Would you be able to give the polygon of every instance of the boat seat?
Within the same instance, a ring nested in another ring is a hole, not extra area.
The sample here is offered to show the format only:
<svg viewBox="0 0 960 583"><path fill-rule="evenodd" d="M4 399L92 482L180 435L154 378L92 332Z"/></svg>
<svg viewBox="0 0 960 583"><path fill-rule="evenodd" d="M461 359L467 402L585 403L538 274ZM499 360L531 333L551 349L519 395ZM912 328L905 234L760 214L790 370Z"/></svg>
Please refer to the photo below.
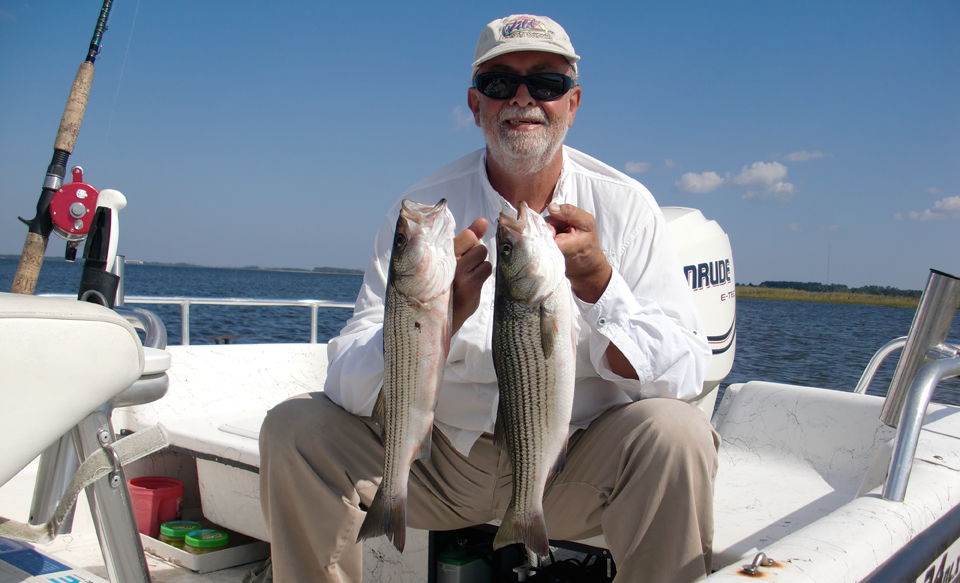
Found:
<svg viewBox="0 0 960 583"><path fill-rule="evenodd" d="M145 363L144 352L135 329L124 319L111 310L95 304L66 299L0 293L0 410L3 420L4 455L0 457L0 484L5 483L49 446L85 418L88 414L127 389L141 376Z"/></svg>

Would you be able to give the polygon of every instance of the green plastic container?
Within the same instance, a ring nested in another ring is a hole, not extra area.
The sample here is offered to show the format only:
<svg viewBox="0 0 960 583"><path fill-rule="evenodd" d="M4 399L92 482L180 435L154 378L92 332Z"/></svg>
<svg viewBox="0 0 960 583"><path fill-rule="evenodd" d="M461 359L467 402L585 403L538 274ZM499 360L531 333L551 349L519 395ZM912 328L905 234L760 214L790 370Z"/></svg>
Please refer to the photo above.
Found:
<svg viewBox="0 0 960 583"><path fill-rule="evenodd" d="M169 521L160 525L159 538L160 541L177 548L183 549L185 542L185 537L189 532L201 529L202 525L199 522L178 520L179 521Z"/></svg>
<svg viewBox="0 0 960 583"><path fill-rule="evenodd" d="M187 533L184 540L185 542L183 549L187 552L198 555L219 550L227 546L229 542L229 537L227 533L221 530L207 529L199 529Z"/></svg>

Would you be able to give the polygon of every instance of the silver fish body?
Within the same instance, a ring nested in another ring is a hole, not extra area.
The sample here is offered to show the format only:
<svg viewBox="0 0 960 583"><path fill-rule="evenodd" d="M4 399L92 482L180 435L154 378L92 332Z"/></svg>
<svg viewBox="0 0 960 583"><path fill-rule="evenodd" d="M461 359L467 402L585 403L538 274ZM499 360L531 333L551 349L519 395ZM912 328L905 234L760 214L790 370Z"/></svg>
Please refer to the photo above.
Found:
<svg viewBox="0 0 960 583"><path fill-rule="evenodd" d="M373 417L381 428L385 454L383 478L360 529L357 541L386 534L398 550L403 551L405 540L407 488L410 469L414 459L429 459L435 407L451 337L451 287L456 266L453 243L455 222L443 199L433 207L404 199L396 228L386 290L383 331L384 357L384 382L373 411Z"/></svg>
<svg viewBox="0 0 960 583"><path fill-rule="evenodd" d="M513 498L493 543L494 550L519 541L542 557L550 553L542 503L546 482L553 471L560 471L564 463L574 389L576 351L572 296L565 274L564 258L543 218L521 203L517 220L501 213L497 234L497 263L493 334L493 354L500 396L494 440L506 448L513 467Z"/></svg>

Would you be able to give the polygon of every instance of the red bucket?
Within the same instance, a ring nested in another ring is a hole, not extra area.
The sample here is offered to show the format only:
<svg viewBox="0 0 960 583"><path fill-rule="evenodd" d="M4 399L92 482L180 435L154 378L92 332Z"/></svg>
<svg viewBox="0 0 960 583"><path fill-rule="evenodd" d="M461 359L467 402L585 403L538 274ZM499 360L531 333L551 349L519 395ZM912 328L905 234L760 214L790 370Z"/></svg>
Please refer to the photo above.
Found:
<svg viewBox="0 0 960 583"><path fill-rule="evenodd" d="M170 521L180 519L182 515L182 503L184 488L182 481L173 478L163 477L141 477L128 480L128 488L139 532L158 539L161 524Z"/></svg>

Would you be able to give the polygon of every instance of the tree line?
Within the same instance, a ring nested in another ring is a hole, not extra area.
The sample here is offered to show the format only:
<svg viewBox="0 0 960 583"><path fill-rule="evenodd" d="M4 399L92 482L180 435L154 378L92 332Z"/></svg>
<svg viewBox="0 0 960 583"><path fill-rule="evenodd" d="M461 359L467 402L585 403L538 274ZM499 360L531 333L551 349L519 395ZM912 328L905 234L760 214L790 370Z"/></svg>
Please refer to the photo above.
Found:
<svg viewBox="0 0 960 583"><path fill-rule="evenodd" d="M757 286L748 283L749 287L763 287L783 289L791 289L814 292L839 293L854 293L883 296L893 296L919 298L922 294L921 290L902 290L898 288L887 286L878 286L874 285L852 288L842 284L825 284L814 282L765 281Z"/></svg>

